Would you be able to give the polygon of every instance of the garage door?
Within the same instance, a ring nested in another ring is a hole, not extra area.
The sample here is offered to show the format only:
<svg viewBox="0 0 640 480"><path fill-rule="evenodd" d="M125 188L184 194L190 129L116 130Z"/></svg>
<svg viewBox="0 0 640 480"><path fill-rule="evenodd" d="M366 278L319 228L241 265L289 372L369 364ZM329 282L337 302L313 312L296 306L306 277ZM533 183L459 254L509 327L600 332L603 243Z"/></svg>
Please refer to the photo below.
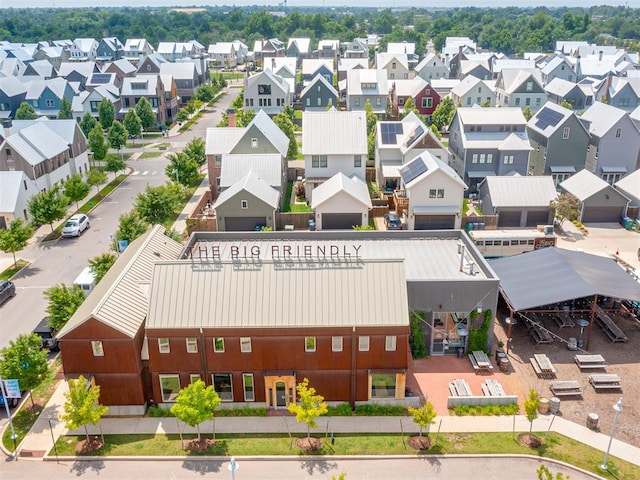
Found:
<svg viewBox="0 0 640 480"><path fill-rule="evenodd" d="M499 211L498 226L499 228L506 227L520 227L521 211Z"/></svg>
<svg viewBox="0 0 640 480"><path fill-rule="evenodd" d="M351 230L354 225L361 225L362 221L362 215L358 213L326 213L322 215L322 230L335 230L339 229L346 230Z"/></svg>
<svg viewBox="0 0 640 480"><path fill-rule="evenodd" d="M455 228L455 215L415 215L414 230L428 230L451 229Z"/></svg>
<svg viewBox="0 0 640 480"><path fill-rule="evenodd" d="M544 225L548 224L549 220L549 213L548 208L547 210L531 211L531 210L527 212L527 217L526 226L530 227L534 227L538 225Z"/></svg>
<svg viewBox="0 0 640 480"><path fill-rule="evenodd" d="M623 212L623 207L586 207L582 217L582 223L607 223L618 222Z"/></svg>
<svg viewBox="0 0 640 480"><path fill-rule="evenodd" d="M256 226L266 226L266 217L227 217L225 220L225 231L254 231L256 228Z"/></svg>

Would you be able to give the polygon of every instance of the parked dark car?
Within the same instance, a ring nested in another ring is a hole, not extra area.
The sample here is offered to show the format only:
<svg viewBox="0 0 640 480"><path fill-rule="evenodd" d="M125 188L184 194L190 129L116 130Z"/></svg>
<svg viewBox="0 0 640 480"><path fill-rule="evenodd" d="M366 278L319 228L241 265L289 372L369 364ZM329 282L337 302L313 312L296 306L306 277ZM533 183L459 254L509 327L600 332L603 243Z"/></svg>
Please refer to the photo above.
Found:
<svg viewBox="0 0 640 480"><path fill-rule="evenodd" d="M43 349L47 349L50 351L58 351L59 349L58 341L56 337L57 332L54 328L49 325L49 321L48 317L44 317L34 329L32 332L40 336L42 342L41 347Z"/></svg>
<svg viewBox="0 0 640 480"><path fill-rule="evenodd" d="M400 218L397 214L393 213L389 213L384 216L385 227L389 230L401 230L402 228L402 224Z"/></svg>
<svg viewBox="0 0 640 480"><path fill-rule="evenodd" d="M8 280L0 280L0 305L1 305L10 298L15 296L16 292L14 283Z"/></svg>

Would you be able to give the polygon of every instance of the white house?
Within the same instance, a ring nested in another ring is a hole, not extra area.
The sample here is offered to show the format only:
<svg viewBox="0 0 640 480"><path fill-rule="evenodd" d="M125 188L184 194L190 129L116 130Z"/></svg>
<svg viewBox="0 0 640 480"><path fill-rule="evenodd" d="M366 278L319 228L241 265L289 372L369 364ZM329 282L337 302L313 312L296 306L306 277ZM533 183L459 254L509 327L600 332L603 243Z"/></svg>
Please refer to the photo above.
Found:
<svg viewBox="0 0 640 480"><path fill-rule="evenodd" d="M317 186L312 192L311 206L314 210L315 214L316 230L322 230L337 229L350 230L355 226L364 226L369 224L369 211L372 205L366 183L356 176L348 177L342 173L337 173L321 185Z"/></svg>
<svg viewBox="0 0 640 480"><path fill-rule="evenodd" d="M12 221L19 218L25 221L29 221L27 207L29 199L34 195L38 193L38 189L35 183L22 171L0 171L0 229L7 228Z"/></svg>
<svg viewBox="0 0 640 480"><path fill-rule="evenodd" d="M289 82L271 72L271 70L267 69L255 75L253 75L245 79L245 91L244 95L245 103L245 109L256 111L262 110L269 115L275 115L281 112L286 105L292 105L293 97Z"/></svg>

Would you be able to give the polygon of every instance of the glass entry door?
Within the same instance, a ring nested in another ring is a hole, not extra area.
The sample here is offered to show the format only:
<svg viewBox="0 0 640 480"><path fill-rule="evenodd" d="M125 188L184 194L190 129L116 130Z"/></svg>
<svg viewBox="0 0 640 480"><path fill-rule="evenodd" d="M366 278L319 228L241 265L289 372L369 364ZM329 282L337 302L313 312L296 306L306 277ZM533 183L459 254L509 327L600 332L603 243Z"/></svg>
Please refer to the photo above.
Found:
<svg viewBox="0 0 640 480"><path fill-rule="evenodd" d="M276 407L285 407L287 406L286 397L286 387L285 383L280 381L281 382L276 382Z"/></svg>

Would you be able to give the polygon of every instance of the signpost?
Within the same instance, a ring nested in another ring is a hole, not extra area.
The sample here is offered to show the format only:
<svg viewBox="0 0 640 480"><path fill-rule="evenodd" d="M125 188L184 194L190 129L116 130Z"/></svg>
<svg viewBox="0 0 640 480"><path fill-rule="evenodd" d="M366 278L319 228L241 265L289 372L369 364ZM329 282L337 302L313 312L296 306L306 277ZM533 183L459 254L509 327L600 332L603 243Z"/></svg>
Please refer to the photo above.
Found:
<svg viewBox="0 0 640 480"><path fill-rule="evenodd" d="M230 461L229 465L227 467L230 472L231 472L232 476L232 480L235 480L235 472L239 469L239 465L235 458L231 458Z"/></svg>
<svg viewBox="0 0 640 480"><path fill-rule="evenodd" d="M15 432L10 412L8 399L13 398L21 398L19 383L17 379L4 380L0 376L0 387L4 402L11 430L11 435L14 445L13 459L17 459L16 444L17 435Z"/></svg>

